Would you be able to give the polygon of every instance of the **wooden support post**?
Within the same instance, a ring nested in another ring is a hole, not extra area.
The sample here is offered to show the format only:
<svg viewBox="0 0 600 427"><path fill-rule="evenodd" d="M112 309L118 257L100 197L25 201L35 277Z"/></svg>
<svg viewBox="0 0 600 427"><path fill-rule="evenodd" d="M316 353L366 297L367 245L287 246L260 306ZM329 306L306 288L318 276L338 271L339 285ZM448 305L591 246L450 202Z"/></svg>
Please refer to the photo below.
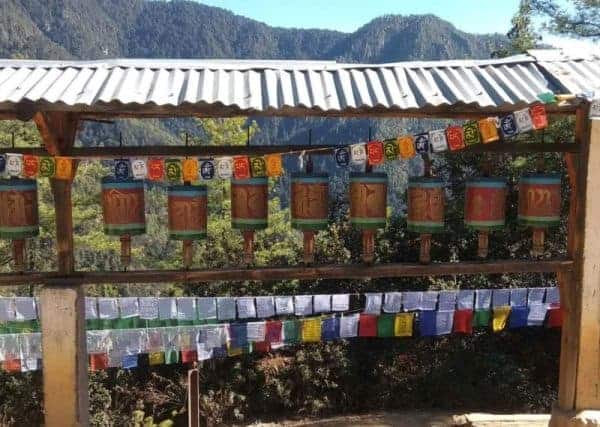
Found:
<svg viewBox="0 0 600 427"><path fill-rule="evenodd" d="M200 427L200 423L199 392L199 370L197 366L188 371L188 427Z"/></svg>
<svg viewBox="0 0 600 427"><path fill-rule="evenodd" d="M597 194L597 184L600 180L600 120L588 120L588 108L582 108L577 112L576 133L576 140L582 142L582 150L580 155L567 154L565 158L571 186L571 190L568 244L568 254L575 260L574 271L558 274L564 318L562 334L558 402L552 413L551 426L556 427L585 425L590 426L600 426L600 199Z"/></svg>
<svg viewBox="0 0 600 427"><path fill-rule="evenodd" d="M57 283L43 288L40 295L43 362L45 425L49 427L60 426L88 426L88 390L85 318L85 301L83 288L67 284ZM56 221L56 238L58 271L65 276L73 273L74 269L73 233L71 196L72 180L63 180L51 179L51 187L54 198ZM77 118L70 113L37 113L34 118L47 150L54 155L59 155L73 146L78 124Z"/></svg>

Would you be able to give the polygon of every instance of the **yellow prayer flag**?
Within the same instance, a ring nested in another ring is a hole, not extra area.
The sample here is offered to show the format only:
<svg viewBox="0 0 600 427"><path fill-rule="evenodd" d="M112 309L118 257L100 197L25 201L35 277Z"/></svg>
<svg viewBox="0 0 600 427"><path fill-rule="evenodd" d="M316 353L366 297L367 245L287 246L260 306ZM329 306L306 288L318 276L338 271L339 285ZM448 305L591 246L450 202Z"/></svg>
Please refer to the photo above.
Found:
<svg viewBox="0 0 600 427"><path fill-rule="evenodd" d="M243 349L240 347L232 347L229 343L228 345L228 349L227 349L229 358L230 357L241 356L243 353Z"/></svg>
<svg viewBox="0 0 600 427"><path fill-rule="evenodd" d="M165 363L165 357L163 352L150 352L149 355L149 365L160 365Z"/></svg>
<svg viewBox="0 0 600 427"><path fill-rule="evenodd" d="M197 159L193 158L191 159L185 159L182 161L183 177L183 181L189 182L193 182L198 180L198 175L199 167Z"/></svg>
<svg viewBox="0 0 600 427"><path fill-rule="evenodd" d="M321 338L321 318L319 317L314 318L304 319L302 323L302 342L319 342Z"/></svg>
<svg viewBox="0 0 600 427"><path fill-rule="evenodd" d="M409 135L398 137L397 142L398 146L398 150L401 158L406 159L412 158L416 155L416 151L413 136Z"/></svg>
<svg viewBox="0 0 600 427"><path fill-rule="evenodd" d="M282 158L280 154L272 154L265 156L266 170L268 177L277 177L282 175L283 171L282 162Z"/></svg>
<svg viewBox="0 0 600 427"><path fill-rule="evenodd" d="M492 323L493 331L496 332L502 331L506 326L511 310L510 306L500 306L502 307L497 307L493 309L493 318Z"/></svg>
<svg viewBox="0 0 600 427"><path fill-rule="evenodd" d="M65 180L69 180L73 178L73 168L72 159L67 157L55 157L55 178Z"/></svg>
<svg viewBox="0 0 600 427"><path fill-rule="evenodd" d="M498 130L496 126L495 120L490 118L480 119L478 123L479 125L479 129L482 139L482 143L488 143L493 142L499 140L499 135Z"/></svg>
<svg viewBox="0 0 600 427"><path fill-rule="evenodd" d="M394 327L394 335L397 337L411 337L413 334L413 329L414 313L398 313L395 318Z"/></svg>

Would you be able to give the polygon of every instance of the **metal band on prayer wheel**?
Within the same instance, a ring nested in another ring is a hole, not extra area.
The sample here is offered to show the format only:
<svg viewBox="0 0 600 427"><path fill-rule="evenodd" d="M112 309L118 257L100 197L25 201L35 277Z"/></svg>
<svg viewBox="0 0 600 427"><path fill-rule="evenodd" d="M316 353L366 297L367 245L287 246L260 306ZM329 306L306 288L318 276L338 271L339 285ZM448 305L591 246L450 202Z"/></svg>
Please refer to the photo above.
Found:
<svg viewBox="0 0 600 427"><path fill-rule="evenodd" d="M132 180L124 181L120 181L112 177L106 177L102 179L102 201L105 233L109 235L137 235L144 234L146 230L145 220L144 185L143 181L136 181Z"/></svg>
<svg viewBox="0 0 600 427"><path fill-rule="evenodd" d="M351 173L350 178L350 222L358 228L362 230L362 257L364 262L369 263L373 263L375 254L374 239L375 229L386 227L387 195L387 175L384 173Z"/></svg>
<svg viewBox="0 0 600 427"><path fill-rule="evenodd" d="M236 229L245 230L258 230L267 228L268 224L268 179L264 177L244 179L241 180L232 179L231 184L232 227Z"/></svg>
<svg viewBox="0 0 600 427"><path fill-rule="evenodd" d="M430 251L431 245L431 235L435 233L440 233L444 231L444 185L441 179L433 177L418 177L409 179L408 188L408 207L407 230L413 232L420 233L420 252L419 259L421 263L426 264L431 261Z"/></svg>
<svg viewBox="0 0 600 427"><path fill-rule="evenodd" d="M200 240L206 238L207 234L207 186L202 186L181 185L169 187L168 192L169 232L170 239L175 240Z"/></svg>

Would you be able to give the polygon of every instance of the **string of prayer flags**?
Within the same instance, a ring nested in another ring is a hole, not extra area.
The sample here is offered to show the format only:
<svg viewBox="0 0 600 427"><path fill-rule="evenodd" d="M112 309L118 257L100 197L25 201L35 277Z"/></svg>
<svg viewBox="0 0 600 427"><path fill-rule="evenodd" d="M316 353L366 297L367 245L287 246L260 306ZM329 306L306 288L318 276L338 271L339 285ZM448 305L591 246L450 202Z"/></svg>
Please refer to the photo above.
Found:
<svg viewBox="0 0 600 427"><path fill-rule="evenodd" d="M481 139L484 144L494 142L499 140L499 135L497 127L495 118L485 118L478 121L479 131L481 135Z"/></svg>
<svg viewBox="0 0 600 427"><path fill-rule="evenodd" d="M463 136L465 145L468 146L478 144L481 142L478 123L477 121L467 121L463 126Z"/></svg>
<svg viewBox="0 0 600 427"><path fill-rule="evenodd" d="M366 144L367 153L368 161L369 165L374 166L378 165L384 162L384 156L383 145L381 141L371 141Z"/></svg>
<svg viewBox="0 0 600 427"><path fill-rule="evenodd" d="M385 160L392 161L397 160L398 156L398 148L397 144L395 140L387 140L383 142L383 149Z"/></svg>
<svg viewBox="0 0 600 427"><path fill-rule="evenodd" d="M410 337L413 335L414 313L399 313L395 316L394 325L394 336L399 337Z"/></svg>
<svg viewBox="0 0 600 427"><path fill-rule="evenodd" d="M193 182L197 180L199 175L199 164L197 159L193 158L187 158L182 161L182 176L184 182Z"/></svg>
<svg viewBox="0 0 600 427"><path fill-rule="evenodd" d="M397 142L399 154L402 159L410 159L416 155L416 151L413 136L408 135L398 137Z"/></svg>
<svg viewBox="0 0 600 427"><path fill-rule="evenodd" d="M349 165L350 161L350 150L346 147L340 147L342 148L337 148L334 152L334 156L336 163L339 167L346 167Z"/></svg>
<svg viewBox="0 0 600 427"><path fill-rule="evenodd" d="M181 182L183 173L182 172L182 167L181 160L174 158L169 158L164 161L165 176L167 181L171 183L177 183Z"/></svg>
<svg viewBox="0 0 600 427"><path fill-rule="evenodd" d="M445 130L442 129L438 130L434 130L429 132L429 138L431 146L432 152L436 153L443 152L448 150L448 143L447 143Z"/></svg>
<svg viewBox="0 0 600 427"><path fill-rule="evenodd" d="M359 331L358 335L361 337L377 337L377 326L378 316L373 314L361 313L359 319Z"/></svg>
<svg viewBox="0 0 600 427"><path fill-rule="evenodd" d="M214 179L215 175L215 162L212 160L202 160L200 164L199 169L200 178L203 180L210 180Z"/></svg>
<svg viewBox="0 0 600 427"><path fill-rule="evenodd" d="M38 176L39 170L39 157L32 155L23 155L23 175L27 178L34 178Z"/></svg>
<svg viewBox="0 0 600 427"><path fill-rule="evenodd" d="M162 181L165 176L165 165L163 159L157 158L153 158L148 160L147 166L148 170L148 178L153 181Z"/></svg>
<svg viewBox="0 0 600 427"><path fill-rule="evenodd" d="M283 165L282 156L279 154L272 154L265 156L266 172L267 177L280 177L283 173Z"/></svg>
<svg viewBox="0 0 600 427"><path fill-rule="evenodd" d="M317 317L309 318L303 319L302 324L302 342L319 342L321 337L321 318Z"/></svg>

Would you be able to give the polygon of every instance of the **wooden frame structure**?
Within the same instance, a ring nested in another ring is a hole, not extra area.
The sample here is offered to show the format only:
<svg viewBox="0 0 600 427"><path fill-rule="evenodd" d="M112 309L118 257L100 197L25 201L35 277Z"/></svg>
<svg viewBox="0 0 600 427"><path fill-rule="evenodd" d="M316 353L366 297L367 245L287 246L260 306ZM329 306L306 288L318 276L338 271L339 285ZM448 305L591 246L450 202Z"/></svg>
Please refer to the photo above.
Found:
<svg viewBox="0 0 600 427"><path fill-rule="evenodd" d="M96 283L201 282L221 280L253 280L366 278L412 276L437 276L534 272L557 273L565 316L562 334L559 393L551 424L557 427L576 424L576 419L582 411L600 411L600 198L595 194L600 178L600 121L588 119L589 103L577 100L549 109L550 114L576 115L575 143L553 144L522 144L504 143L475 146L469 149L475 152L531 152L550 151L563 153L571 188L568 234L568 253L566 259L539 261L495 261L452 263L438 263L427 266L404 263L368 266L344 265L272 268L171 271L75 272L71 193L72 181L51 179L51 187L55 202L58 270L54 272L10 273L0 274L0 286L10 286L21 283L42 284L41 299L45 417L47 426L83 426L88 424L87 369L83 285ZM155 147L89 148L73 147L80 121L88 118L109 119L120 117L223 116L239 115L240 110L230 111L223 107L214 108L209 115L205 106L195 109L192 105L181 109L171 108L114 106L106 111L53 105L17 105L13 110L0 112L0 119L32 119L38 127L45 148L9 149L14 152L100 158L104 157L169 154L179 156L257 154L306 149L306 146L250 147ZM423 117L435 119L474 118L506 112L506 107L481 109L473 106L449 106L416 111L398 112L385 109L334 115L348 117ZM284 109L264 115L298 116ZM309 111L306 115L329 116L317 111ZM600 425L600 415L596 415L594 425ZM330 151L332 146L312 147Z"/></svg>

